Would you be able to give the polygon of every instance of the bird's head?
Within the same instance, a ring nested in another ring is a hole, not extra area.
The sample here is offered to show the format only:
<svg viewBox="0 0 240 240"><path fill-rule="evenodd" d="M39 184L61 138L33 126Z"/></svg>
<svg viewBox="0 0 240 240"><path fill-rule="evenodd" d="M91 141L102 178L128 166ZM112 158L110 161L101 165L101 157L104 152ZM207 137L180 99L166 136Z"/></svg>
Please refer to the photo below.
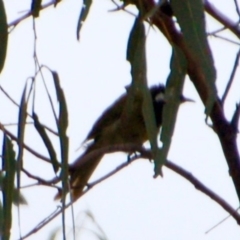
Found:
<svg viewBox="0 0 240 240"><path fill-rule="evenodd" d="M155 114L156 122L158 127L161 125L162 121L162 114L164 105L168 102L168 101L165 95L165 86L161 84L160 85L156 85L150 88L150 90L152 97L154 110ZM185 97L186 96L180 95L179 97L180 103L189 102L194 102L193 100Z"/></svg>

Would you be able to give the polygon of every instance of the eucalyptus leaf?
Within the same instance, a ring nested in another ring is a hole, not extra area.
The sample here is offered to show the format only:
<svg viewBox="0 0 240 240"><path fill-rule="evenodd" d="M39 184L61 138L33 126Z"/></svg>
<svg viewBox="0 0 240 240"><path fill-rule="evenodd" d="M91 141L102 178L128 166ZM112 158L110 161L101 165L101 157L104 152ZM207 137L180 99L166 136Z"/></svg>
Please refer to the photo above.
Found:
<svg viewBox="0 0 240 240"><path fill-rule="evenodd" d="M208 98L206 103L206 107L205 111L208 116L211 111L212 107L217 98L217 92L215 84L216 76L216 72L212 55L211 50L208 43L206 31L206 27L203 2L202 0L186 0L182 1L176 0L171 0L171 5L173 8L174 15L176 16L178 24L180 25L183 36L187 46L196 59L203 75L206 82L202 83L207 85L208 91Z"/></svg>
<svg viewBox="0 0 240 240"><path fill-rule="evenodd" d="M14 195L14 181L16 170L15 151L14 153L13 145L10 139L4 134L3 143L2 155L3 163L3 168L5 172L5 173L4 177L2 181L3 209L3 213L2 211L4 222L3 220L2 233L2 238L0 239L6 240L10 239L11 228L12 224L12 206Z"/></svg>
<svg viewBox="0 0 240 240"><path fill-rule="evenodd" d="M44 127L43 126L40 122L36 113L34 111L32 115L33 116L34 124L35 127L41 137L44 144L48 151L52 164L53 168L56 174L59 168L59 164L57 160L57 155L55 151L52 143L46 132Z"/></svg>
<svg viewBox="0 0 240 240"><path fill-rule="evenodd" d="M3 0L0 0L0 72L1 72L4 66L5 61L6 57L7 50L8 38L8 31L7 18L6 14Z"/></svg>
<svg viewBox="0 0 240 240"><path fill-rule="evenodd" d="M187 71L187 62L183 53L179 48L174 46L173 49L170 65L171 72L170 73L167 80L165 95L166 103L163 109L162 122L162 129L160 138L162 143L161 153L158 159L155 163L155 174L158 175L160 169L163 163L165 163L171 144L171 142L175 126L179 105L181 102L181 98L184 81Z"/></svg>
<svg viewBox="0 0 240 240"><path fill-rule="evenodd" d="M92 4L92 0L83 0L83 3L81 11L79 17L77 24L77 40L81 39L80 38L80 31L84 22L86 19L90 10Z"/></svg>

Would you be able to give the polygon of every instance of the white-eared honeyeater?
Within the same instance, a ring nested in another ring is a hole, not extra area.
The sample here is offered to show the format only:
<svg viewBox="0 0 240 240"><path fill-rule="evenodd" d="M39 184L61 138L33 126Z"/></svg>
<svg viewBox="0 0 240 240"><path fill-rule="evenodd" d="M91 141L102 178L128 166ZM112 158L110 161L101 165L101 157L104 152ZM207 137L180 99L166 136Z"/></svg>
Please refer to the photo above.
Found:
<svg viewBox="0 0 240 240"><path fill-rule="evenodd" d="M130 144L136 144L141 145L148 140L148 138L142 111L142 98L135 97L132 103L133 104L132 109L130 112L125 111L128 93L126 93L121 96L110 106L105 110L95 123L86 138L85 142L91 141L82 155L73 163L69 166L70 184L73 200L74 200L80 197L84 188L87 184L91 176L104 154L100 151L95 151L102 148L113 145ZM164 98L165 88L163 85L158 85L150 88L155 118L158 130L160 129L162 121L162 114L164 105L167 104L167 100ZM94 150L96 154L92 154L93 157L87 159L87 161L83 161L84 157L86 160L86 155L93 152ZM180 103L189 100L181 95L179 98ZM60 197L61 193L59 192L55 199Z"/></svg>

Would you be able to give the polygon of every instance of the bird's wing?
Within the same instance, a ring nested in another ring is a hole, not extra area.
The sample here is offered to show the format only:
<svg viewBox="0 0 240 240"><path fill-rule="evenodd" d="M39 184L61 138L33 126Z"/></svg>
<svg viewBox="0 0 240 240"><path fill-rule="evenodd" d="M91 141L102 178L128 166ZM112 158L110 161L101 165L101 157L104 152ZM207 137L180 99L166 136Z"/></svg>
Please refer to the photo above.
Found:
<svg viewBox="0 0 240 240"><path fill-rule="evenodd" d="M87 136L85 142L92 139L96 139L101 133L103 131L110 125L116 121L120 118L123 110L125 106L126 100L126 94L124 94L118 99L109 107L108 107L98 119L93 126L91 130Z"/></svg>

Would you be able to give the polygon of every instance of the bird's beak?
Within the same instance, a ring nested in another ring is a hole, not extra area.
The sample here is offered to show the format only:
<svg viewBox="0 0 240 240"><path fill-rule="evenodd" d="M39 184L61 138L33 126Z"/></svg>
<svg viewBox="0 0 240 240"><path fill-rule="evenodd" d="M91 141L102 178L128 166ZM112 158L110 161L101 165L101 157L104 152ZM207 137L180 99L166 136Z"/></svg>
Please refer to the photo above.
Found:
<svg viewBox="0 0 240 240"><path fill-rule="evenodd" d="M180 99L181 103L188 102L195 102L195 101L189 98L187 98L183 96L181 96Z"/></svg>

